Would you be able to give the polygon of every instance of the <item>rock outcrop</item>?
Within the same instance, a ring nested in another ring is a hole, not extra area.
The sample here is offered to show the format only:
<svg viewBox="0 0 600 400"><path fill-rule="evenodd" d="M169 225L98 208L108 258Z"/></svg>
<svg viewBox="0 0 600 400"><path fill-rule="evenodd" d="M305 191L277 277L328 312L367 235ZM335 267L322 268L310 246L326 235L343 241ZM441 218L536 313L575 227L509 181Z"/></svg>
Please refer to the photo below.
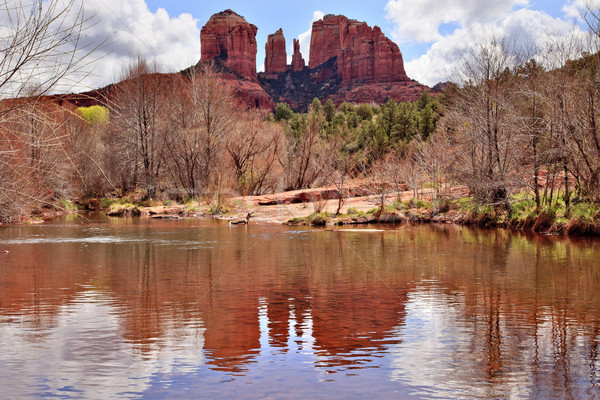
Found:
<svg viewBox="0 0 600 400"><path fill-rule="evenodd" d="M278 74L287 70L287 61L286 44L282 29L279 29L278 31L268 36L267 42L265 48L265 73L270 74Z"/></svg>
<svg viewBox="0 0 600 400"><path fill-rule="evenodd" d="M256 64L257 44L256 39L257 27L247 22L243 17L228 9L220 13L214 14L207 23L201 30L201 61L207 61L215 59L222 63L229 70L240 75L241 77L256 81L257 76L256 69Z"/></svg>
<svg viewBox="0 0 600 400"><path fill-rule="evenodd" d="M298 39L294 39L293 42L293 46L294 50L292 58L292 62L291 67L292 71L297 72L301 71L305 68L306 64L304 59L300 51L300 43Z"/></svg>
<svg viewBox="0 0 600 400"><path fill-rule="evenodd" d="M311 41L309 67L314 68L337 56L337 72L341 79L343 84L347 84L356 82L367 83L400 82L409 80L405 73L402 55L397 45L385 36L379 27L370 28L366 23L348 19L344 16L332 15L326 15L323 19L313 23Z"/></svg>
<svg viewBox="0 0 600 400"><path fill-rule="evenodd" d="M401 52L398 46L385 36L378 26L372 28L365 23L350 19L341 15L327 15L322 20L313 22L308 69L300 51L300 42L294 38L292 64L287 66L286 42L282 29L270 35L265 46L265 73L256 74L256 60L257 48L256 39L257 27L249 23L241 16L229 9L212 16L201 31L201 62L214 60L217 67L221 68L224 83L231 88L242 105L247 107L268 108L281 101L289 103L294 109L304 111L315 97L325 101L330 98L337 104L346 101L355 103L368 102L383 103L392 98L398 101L417 100L424 89L435 95L436 91L409 79L406 75Z"/></svg>

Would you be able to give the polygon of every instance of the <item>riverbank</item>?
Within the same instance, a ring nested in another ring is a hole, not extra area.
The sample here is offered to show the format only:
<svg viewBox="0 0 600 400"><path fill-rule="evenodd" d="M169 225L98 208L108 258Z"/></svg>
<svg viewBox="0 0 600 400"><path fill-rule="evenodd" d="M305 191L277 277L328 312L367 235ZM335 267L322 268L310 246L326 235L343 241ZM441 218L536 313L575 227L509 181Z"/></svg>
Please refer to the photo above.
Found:
<svg viewBox="0 0 600 400"><path fill-rule="evenodd" d="M381 195L369 195L369 190L358 185L347 189L348 196L340 208L338 191L333 187L327 187L292 191L260 196L233 197L225 199L219 207L193 200L183 203L171 201L159 202L137 201L133 198L107 199L90 199L76 204L62 199L55 207L44 208L22 222L34 224L69 214L74 214L82 210L103 212L110 216L138 216L161 219L196 218L214 218L243 224L250 213L249 221L281 224L323 226L408 223L434 223L466 225L487 228L501 228L539 233L545 235L576 235L595 236L600 235L600 207L587 203L577 203L571 206L568 214L558 197L552 207L537 208L533 200L524 195L516 196L512 201L512 211L479 206L469 197L468 188L455 187L448 193L450 200L433 200L433 191L426 189L419 191L417 200L412 191L401 191L385 196L385 208L381 210Z"/></svg>

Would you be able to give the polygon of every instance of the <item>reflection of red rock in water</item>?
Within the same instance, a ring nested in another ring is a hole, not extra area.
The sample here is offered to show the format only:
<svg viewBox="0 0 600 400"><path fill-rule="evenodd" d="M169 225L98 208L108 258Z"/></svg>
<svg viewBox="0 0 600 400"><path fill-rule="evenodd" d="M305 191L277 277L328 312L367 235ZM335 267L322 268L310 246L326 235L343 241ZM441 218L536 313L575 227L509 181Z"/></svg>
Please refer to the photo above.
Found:
<svg viewBox="0 0 600 400"><path fill-rule="evenodd" d="M395 327L403 323L405 312L406 293L393 292L383 284L370 283L365 287L360 288L354 287L342 287L329 293L326 297L316 296L312 299L313 335L315 339L315 346L320 355L328 357L322 364L326 367L356 364L361 362L352 357L348 357L350 353L367 349L367 353L360 360L365 361L372 359L371 355L378 350L384 350L385 346L401 340L391 333Z"/></svg>
<svg viewBox="0 0 600 400"><path fill-rule="evenodd" d="M282 347L287 349L289 320L290 316L290 304L288 300L288 295L284 293L275 293L268 298L267 313L269 324L269 332L271 340L271 344L275 347Z"/></svg>

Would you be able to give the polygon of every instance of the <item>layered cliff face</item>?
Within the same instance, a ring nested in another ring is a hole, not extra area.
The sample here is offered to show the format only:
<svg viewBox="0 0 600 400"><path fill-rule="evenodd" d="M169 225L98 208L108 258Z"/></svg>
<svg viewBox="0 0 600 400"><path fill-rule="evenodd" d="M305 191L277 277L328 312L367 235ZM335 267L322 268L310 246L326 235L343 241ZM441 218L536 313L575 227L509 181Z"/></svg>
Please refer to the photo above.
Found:
<svg viewBox="0 0 600 400"><path fill-rule="evenodd" d="M349 19L343 16L327 15L321 20L313 23L311 41L309 68L315 68L332 58L337 57L338 74L344 84L358 82L369 83L399 82L409 80L405 73L402 55L397 45L385 36L379 27L372 28L365 23Z"/></svg>
<svg viewBox="0 0 600 400"><path fill-rule="evenodd" d="M249 23L242 17L231 10L227 10L213 15L201 31L201 61L205 62L214 59L218 59L227 68L245 78L256 81L257 76L256 71L256 64L257 44L256 39L257 27Z"/></svg>
<svg viewBox="0 0 600 400"><path fill-rule="evenodd" d="M267 42L265 48L265 73L270 74L278 74L287 70L287 61L286 44L282 29L279 29L278 31L268 36Z"/></svg>
<svg viewBox="0 0 600 400"><path fill-rule="evenodd" d="M313 24L308 69L300 51L300 42L294 38L292 64L287 66L286 42L282 29L270 35L265 46L265 73L256 74L256 38L257 28L230 9L212 16L201 31L201 62L215 60L217 65L225 67L223 76L225 83L233 89L241 103L249 107L269 108L274 102L285 101L298 110L306 110L313 98L317 97L324 101L331 99L338 104L344 101L382 103L392 98L398 101L416 100L423 90L434 91L409 79L405 73L402 55L397 45L387 38L378 27L372 28L365 23L349 19L344 16L328 15Z"/></svg>

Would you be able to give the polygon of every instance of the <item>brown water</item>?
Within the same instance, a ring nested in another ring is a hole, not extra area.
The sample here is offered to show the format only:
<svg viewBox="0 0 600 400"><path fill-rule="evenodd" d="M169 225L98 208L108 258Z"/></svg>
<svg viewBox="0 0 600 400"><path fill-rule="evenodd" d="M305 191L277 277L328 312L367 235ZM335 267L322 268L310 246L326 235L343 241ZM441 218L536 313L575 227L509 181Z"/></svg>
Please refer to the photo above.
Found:
<svg viewBox="0 0 600 400"><path fill-rule="evenodd" d="M478 398L577 399L600 398L600 241L572 240L525 236L504 231L485 232L450 226L400 226L380 232L337 232L255 224L231 227L218 222L187 220L103 219L84 223L61 221L41 226L0 227L0 398L95 398L359 399Z"/></svg>

